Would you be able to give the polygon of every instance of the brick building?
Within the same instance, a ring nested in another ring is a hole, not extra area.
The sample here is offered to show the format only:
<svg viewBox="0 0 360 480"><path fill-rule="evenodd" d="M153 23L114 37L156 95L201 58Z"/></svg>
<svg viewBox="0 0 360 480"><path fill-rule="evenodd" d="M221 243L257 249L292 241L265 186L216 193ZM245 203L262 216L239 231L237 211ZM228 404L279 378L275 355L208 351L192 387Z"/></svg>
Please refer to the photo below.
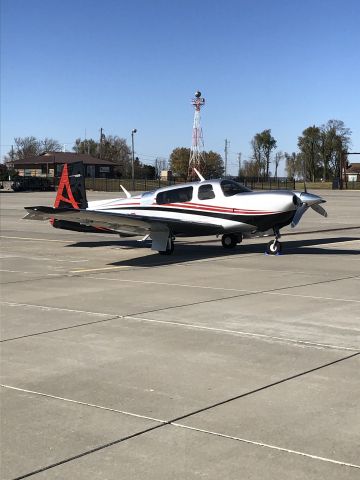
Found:
<svg viewBox="0 0 360 480"><path fill-rule="evenodd" d="M114 178L114 163L105 160L99 159L87 154L80 154L68 152L46 152L38 156L30 157L20 160L13 161L15 171L16 169L20 176L53 177L59 177L63 166L65 164L81 161L83 162L85 169L86 177L103 178Z"/></svg>

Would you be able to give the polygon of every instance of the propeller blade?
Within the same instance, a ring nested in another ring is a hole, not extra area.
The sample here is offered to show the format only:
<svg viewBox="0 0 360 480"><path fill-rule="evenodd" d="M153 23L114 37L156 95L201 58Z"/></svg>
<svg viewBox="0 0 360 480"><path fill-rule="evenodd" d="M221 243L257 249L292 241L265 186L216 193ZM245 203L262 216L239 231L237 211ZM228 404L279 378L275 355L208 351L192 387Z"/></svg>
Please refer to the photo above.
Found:
<svg viewBox="0 0 360 480"><path fill-rule="evenodd" d="M325 217L329 216L328 215L325 209L319 205L318 204L314 204L310 207L315 211L321 215Z"/></svg>
<svg viewBox="0 0 360 480"><path fill-rule="evenodd" d="M304 204L302 204L297 210L291 223L291 227L294 228L299 222L301 218L308 208L308 205Z"/></svg>

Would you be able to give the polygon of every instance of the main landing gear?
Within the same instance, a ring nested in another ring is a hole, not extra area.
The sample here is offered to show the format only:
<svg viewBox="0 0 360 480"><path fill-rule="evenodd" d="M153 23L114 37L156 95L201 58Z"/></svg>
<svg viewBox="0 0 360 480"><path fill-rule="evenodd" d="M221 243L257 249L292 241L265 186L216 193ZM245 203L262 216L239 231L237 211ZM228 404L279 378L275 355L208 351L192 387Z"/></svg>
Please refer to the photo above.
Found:
<svg viewBox="0 0 360 480"><path fill-rule="evenodd" d="M224 234L221 239L222 245L225 249L231 249L235 247L238 244L242 242L242 235L240 234Z"/></svg>
<svg viewBox="0 0 360 480"><path fill-rule="evenodd" d="M175 237L169 236L166 247L166 250L162 251L159 251L159 254L162 255L171 255L174 251L174 243Z"/></svg>
<svg viewBox="0 0 360 480"><path fill-rule="evenodd" d="M282 247L280 241L279 243L279 238L281 237L279 229L278 229L274 227L274 231L275 239L271 241L267 244L266 251L267 254L272 255L279 255L281 251Z"/></svg>

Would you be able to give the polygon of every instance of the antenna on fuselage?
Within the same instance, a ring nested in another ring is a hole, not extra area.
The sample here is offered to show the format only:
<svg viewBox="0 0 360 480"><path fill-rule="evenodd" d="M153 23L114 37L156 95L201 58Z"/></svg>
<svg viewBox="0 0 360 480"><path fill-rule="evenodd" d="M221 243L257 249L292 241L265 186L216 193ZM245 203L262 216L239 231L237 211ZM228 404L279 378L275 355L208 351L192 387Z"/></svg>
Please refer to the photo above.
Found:
<svg viewBox="0 0 360 480"><path fill-rule="evenodd" d="M125 194L127 198L131 198L131 195L126 189L123 185L120 185L121 188Z"/></svg>
<svg viewBox="0 0 360 480"><path fill-rule="evenodd" d="M193 169L198 176L200 180L201 181L205 181L205 179L195 167Z"/></svg>

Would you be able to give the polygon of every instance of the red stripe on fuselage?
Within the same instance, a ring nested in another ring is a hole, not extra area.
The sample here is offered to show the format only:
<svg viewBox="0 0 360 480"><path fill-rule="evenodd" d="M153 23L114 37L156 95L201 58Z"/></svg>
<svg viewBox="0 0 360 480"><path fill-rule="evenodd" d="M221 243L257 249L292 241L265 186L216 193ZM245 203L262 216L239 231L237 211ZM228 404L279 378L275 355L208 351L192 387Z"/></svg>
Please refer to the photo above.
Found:
<svg viewBox="0 0 360 480"><path fill-rule="evenodd" d="M152 204L151 207L160 207L164 208L169 207L175 207L188 210L193 210L207 212L216 212L232 214L253 215L270 215L272 214L283 213L278 211L271 211L253 210L224 207L209 205L200 204L189 202L183 203ZM110 210L110 209L117 206L127 208L133 205L140 206L140 203L121 203L121 204L105 207ZM143 205L144 210L149 207L149 205Z"/></svg>

